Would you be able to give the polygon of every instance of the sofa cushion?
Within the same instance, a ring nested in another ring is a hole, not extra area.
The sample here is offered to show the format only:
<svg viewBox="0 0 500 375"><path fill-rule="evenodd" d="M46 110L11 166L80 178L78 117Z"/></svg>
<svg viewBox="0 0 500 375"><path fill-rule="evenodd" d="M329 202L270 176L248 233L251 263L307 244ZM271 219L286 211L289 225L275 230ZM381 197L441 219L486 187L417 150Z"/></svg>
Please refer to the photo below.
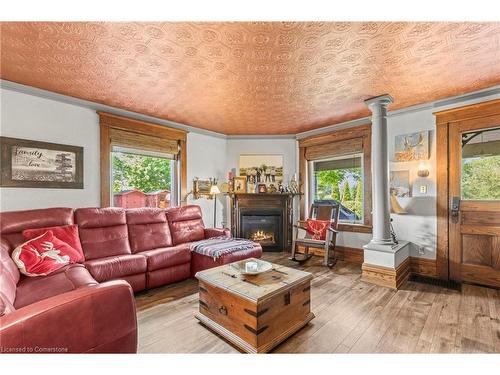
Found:
<svg viewBox="0 0 500 375"><path fill-rule="evenodd" d="M27 229L22 232L23 236L26 240L30 240L35 238L41 235L50 230L58 239L63 241L69 245L80 253L80 257L77 261L79 262L84 261L83 249L82 249L78 231L78 226L74 224L72 225L58 226L41 228L31 229Z"/></svg>
<svg viewBox="0 0 500 375"><path fill-rule="evenodd" d="M3 238L7 240L10 244L12 249L25 242L25 238L22 236L22 232L27 229L31 229L58 226L61 226L73 224L73 208L48 208L46 209L40 209L19 211L1 212L0 215L0 232Z"/></svg>
<svg viewBox="0 0 500 375"><path fill-rule="evenodd" d="M126 211L126 215L129 234L129 240L132 253L163 247L172 246L172 238L164 209L152 208L139 208L137 209L130 209Z"/></svg>
<svg viewBox="0 0 500 375"><path fill-rule="evenodd" d="M205 234L204 231L204 224L202 219L202 215L200 207L196 205L188 205L186 206L173 208L166 211L167 218L170 228L174 245L201 240L204 239Z"/></svg>
<svg viewBox="0 0 500 375"><path fill-rule="evenodd" d="M54 236L53 232L49 230L41 235L18 246L12 253L12 258L19 269L21 273L30 277L43 276L47 275L69 264L75 263L81 259L81 254L75 249L63 241Z"/></svg>
<svg viewBox="0 0 500 375"><path fill-rule="evenodd" d="M87 285L96 285L97 283L84 266L80 264L73 264L59 270L45 277L29 278L23 278L19 283L17 287L17 294L14 302L14 306L17 310L22 307L50 297L74 290Z"/></svg>
<svg viewBox="0 0 500 375"><path fill-rule="evenodd" d="M174 266L185 263L189 263L191 259L191 252L189 248L189 244L182 244L177 246L164 248L160 248L146 251L139 253L147 258L147 270L152 271L160 269Z"/></svg>
<svg viewBox="0 0 500 375"><path fill-rule="evenodd" d="M130 254L126 255L114 256L91 260L85 262L85 265L95 279L100 282L120 278L124 276L132 275L146 272L147 266L146 257L138 254Z"/></svg>
<svg viewBox="0 0 500 375"><path fill-rule="evenodd" d="M118 208L83 208L75 210L75 221L79 227L79 233L82 246L86 260L101 258L119 255L131 254L131 250L129 244L125 210Z"/></svg>
<svg viewBox="0 0 500 375"><path fill-rule="evenodd" d="M8 243L4 238L0 238L0 316L4 314L12 311L16 293L17 284L20 278L20 272L10 256L10 247Z"/></svg>

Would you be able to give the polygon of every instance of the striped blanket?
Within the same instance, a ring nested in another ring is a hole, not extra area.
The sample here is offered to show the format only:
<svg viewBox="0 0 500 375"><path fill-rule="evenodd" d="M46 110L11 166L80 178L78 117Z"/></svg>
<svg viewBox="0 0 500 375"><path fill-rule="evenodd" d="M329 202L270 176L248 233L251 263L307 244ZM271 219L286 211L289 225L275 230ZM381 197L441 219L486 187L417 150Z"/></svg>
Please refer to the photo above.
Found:
<svg viewBox="0 0 500 375"><path fill-rule="evenodd" d="M190 245L190 250L194 252L208 256L213 257L214 261L223 255L228 254L239 251L250 250L254 248L254 243L250 240L239 238L229 238L225 236L221 236L195 242Z"/></svg>

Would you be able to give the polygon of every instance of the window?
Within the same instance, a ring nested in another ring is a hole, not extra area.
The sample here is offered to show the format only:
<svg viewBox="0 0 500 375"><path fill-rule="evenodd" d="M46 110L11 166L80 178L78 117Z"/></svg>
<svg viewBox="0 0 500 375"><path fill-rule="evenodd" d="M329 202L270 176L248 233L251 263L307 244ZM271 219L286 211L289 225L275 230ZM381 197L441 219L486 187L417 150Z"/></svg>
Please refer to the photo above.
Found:
<svg viewBox="0 0 500 375"><path fill-rule="evenodd" d="M341 206L339 222L356 223L364 223L364 212L363 194L364 189L363 180L363 154L352 154L349 155L321 160L311 161L311 179L310 186L311 202L316 201L325 201L332 200L340 202Z"/></svg>
<svg viewBox="0 0 500 375"><path fill-rule="evenodd" d="M469 200L500 200L500 128L494 129L480 130L462 134L462 155L461 178L461 191L462 199Z"/></svg>
<svg viewBox="0 0 500 375"><path fill-rule="evenodd" d="M187 132L182 130L170 128L165 126L103 112L98 112L100 119L101 191L101 207L116 206L129 208L138 207L163 207L178 206L187 195L187 171L186 167L187 153L186 144Z"/></svg>
<svg viewBox="0 0 500 375"><path fill-rule="evenodd" d="M303 194L300 198L300 220L304 220L309 217L309 210L312 203L318 200L335 200L340 202L341 206L339 230L349 232L371 233L372 216L371 177L371 124L358 126L334 131L305 138L299 140L299 181Z"/></svg>
<svg viewBox="0 0 500 375"><path fill-rule="evenodd" d="M127 208L150 207L166 208L175 205L176 199L175 189L171 189L177 185L176 178L176 163L173 155L156 153L131 149L114 147L111 155L112 163L112 192L113 196L112 201L113 206Z"/></svg>

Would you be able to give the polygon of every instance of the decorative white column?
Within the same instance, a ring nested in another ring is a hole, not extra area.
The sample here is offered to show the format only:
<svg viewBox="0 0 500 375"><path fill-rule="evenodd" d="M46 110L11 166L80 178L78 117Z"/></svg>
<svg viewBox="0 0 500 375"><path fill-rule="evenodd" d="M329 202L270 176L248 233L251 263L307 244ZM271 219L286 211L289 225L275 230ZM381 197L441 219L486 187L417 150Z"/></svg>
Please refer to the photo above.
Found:
<svg viewBox="0 0 500 375"><path fill-rule="evenodd" d="M372 240L364 247L363 280L377 284L395 288L399 288L409 275L409 247L407 241L400 241L396 244L391 238L390 223L389 168L387 126L387 107L394 99L388 94L367 99L365 103L372 112L372 148L371 152L372 190Z"/></svg>
<svg viewBox="0 0 500 375"><path fill-rule="evenodd" d="M384 95L376 97L364 101L372 113L372 198L373 210L372 214L373 236L370 244L379 245L387 245L392 246L394 243L391 237L390 230L390 212L389 189L389 165L387 145L387 106L394 101L390 95Z"/></svg>

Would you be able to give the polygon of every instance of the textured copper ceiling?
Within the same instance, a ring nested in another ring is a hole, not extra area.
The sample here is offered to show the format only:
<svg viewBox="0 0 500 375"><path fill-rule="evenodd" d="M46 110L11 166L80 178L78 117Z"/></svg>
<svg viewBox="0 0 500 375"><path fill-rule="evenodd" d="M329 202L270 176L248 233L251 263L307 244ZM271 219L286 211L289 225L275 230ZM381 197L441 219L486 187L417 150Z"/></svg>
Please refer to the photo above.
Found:
<svg viewBox="0 0 500 375"><path fill-rule="evenodd" d="M430 101L500 84L500 23L355 23L351 22L189 23L31 23L1 23L1 78L68 95L227 134L292 134L368 115L363 99L389 92L395 99L394 109Z"/></svg>

